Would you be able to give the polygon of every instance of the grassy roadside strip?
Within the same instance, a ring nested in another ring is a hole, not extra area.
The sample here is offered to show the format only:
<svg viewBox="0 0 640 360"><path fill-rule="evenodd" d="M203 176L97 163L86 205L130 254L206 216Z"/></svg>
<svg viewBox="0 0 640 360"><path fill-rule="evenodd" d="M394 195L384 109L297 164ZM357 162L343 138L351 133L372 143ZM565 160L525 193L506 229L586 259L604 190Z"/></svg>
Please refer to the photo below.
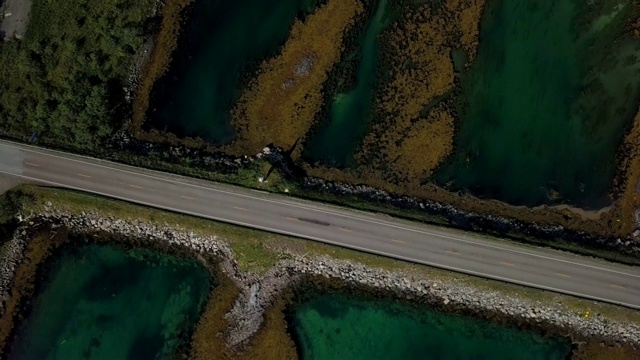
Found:
<svg viewBox="0 0 640 360"><path fill-rule="evenodd" d="M139 206L124 202L68 190L22 185L8 192L3 196L23 199L19 211L25 215L42 213L48 201L72 214L80 214L84 212L92 212L104 217L110 217L133 221L138 220L159 225L167 225L180 229L184 229L205 236L215 235L227 241L235 254L242 270L263 273L276 263L279 259L291 256L326 255L334 258L356 261L371 267L376 267L392 271L397 271L441 282L455 282L475 287L481 290L496 291L507 297L515 296L543 303L559 303L580 318L587 311L596 316L625 323L640 325L640 312L616 306L530 288L464 275L429 267L306 240L265 232L175 213Z"/></svg>

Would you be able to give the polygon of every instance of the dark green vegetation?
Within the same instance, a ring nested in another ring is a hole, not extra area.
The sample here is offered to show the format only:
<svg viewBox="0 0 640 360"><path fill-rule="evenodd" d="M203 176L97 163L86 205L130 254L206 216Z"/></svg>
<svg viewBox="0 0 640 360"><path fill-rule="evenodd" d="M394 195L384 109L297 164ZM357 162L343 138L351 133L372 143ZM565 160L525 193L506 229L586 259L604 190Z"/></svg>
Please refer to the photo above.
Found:
<svg viewBox="0 0 640 360"><path fill-rule="evenodd" d="M33 197L18 190L14 190L1 195L0 198L0 245L9 239L10 239L18 223L16 216L20 211L24 203L30 201Z"/></svg>
<svg viewBox="0 0 640 360"><path fill-rule="evenodd" d="M211 280L205 268L192 261L183 260L144 249L125 250L103 245L88 245L79 247L68 246L53 263L46 275L40 293L36 295L31 312L18 330L12 345L10 359L170 359L177 347L188 341L191 330L209 293Z"/></svg>
<svg viewBox="0 0 640 360"><path fill-rule="evenodd" d="M454 190L467 189L477 195L504 200L514 204L534 205L544 203L568 202L587 208L598 208L611 204L608 195L616 168L615 154L622 141L624 131L634 117L640 97L640 40L624 34L628 20L637 12L632 1L596 1L587 3L581 0L530 0L526 1L490 1L483 15L478 55L470 72L463 77L462 114L456 140L456 150L451 160L437 175L437 181Z"/></svg>
<svg viewBox="0 0 640 360"><path fill-rule="evenodd" d="M129 110L124 105L124 92L123 87L131 69L134 52L140 48L144 29L149 26L148 20L154 0L48 0L34 0L29 26L23 41L0 42L0 133L26 141L34 131L38 131L40 140L45 143L80 150L96 149L124 119Z"/></svg>
<svg viewBox="0 0 640 360"><path fill-rule="evenodd" d="M249 76L263 60L275 55L286 40L294 20L311 12L316 6L316 0L285 0L273 2L258 0L224 1L210 0L194 1L187 15L189 20L184 26L169 71L154 86L146 127L169 131L181 136L199 137L217 144L227 143L233 138L234 132L230 124L230 110L241 94L242 88L248 84Z"/></svg>
<svg viewBox="0 0 640 360"><path fill-rule="evenodd" d="M317 296L298 305L294 305L290 311L291 326L302 358L306 360L317 359L469 359L565 359L571 350L570 341L560 338L546 338L533 333L495 325L487 322L461 316L444 314L427 308L417 308L391 301L367 300L347 297L339 294L326 294Z"/></svg>

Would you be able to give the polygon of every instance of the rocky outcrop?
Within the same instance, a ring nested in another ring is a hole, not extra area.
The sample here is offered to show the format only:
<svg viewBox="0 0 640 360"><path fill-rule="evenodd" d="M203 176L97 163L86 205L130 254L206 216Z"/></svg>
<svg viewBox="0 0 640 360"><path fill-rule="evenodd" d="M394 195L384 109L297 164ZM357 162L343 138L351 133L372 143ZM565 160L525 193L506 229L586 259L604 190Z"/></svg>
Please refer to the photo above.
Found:
<svg viewBox="0 0 640 360"><path fill-rule="evenodd" d="M456 281L442 282L409 274L368 267L351 261L339 260L326 256L301 256L291 253L288 259L282 260L262 276L240 271L233 252L226 241L215 236L206 237L165 225L158 225L137 221L129 221L87 213L72 215L56 210L50 203L43 214L24 220L7 246L7 254L0 269L0 298L6 300L10 293L10 287L15 269L23 260L23 252L33 230L45 224L54 227L65 226L73 233L89 237L93 234L103 232L141 242L161 242L187 249L195 253L214 256L220 260L221 270L240 288L240 294L233 307L226 315L230 325L226 335L227 344L237 348L245 344L261 327L265 311L285 289L313 277L320 277L337 281L343 284L366 288L400 298L429 304L443 311L460 312L486 318L501 319L501 321L532 328L542 328L560 335L570 335L576 342L591 338L633 346L640 349L640 327L603 319L596 315L587 318L556 303L542 303L521 297L516 293L505 295L505 291L494 291L480 288Z"/></svg>

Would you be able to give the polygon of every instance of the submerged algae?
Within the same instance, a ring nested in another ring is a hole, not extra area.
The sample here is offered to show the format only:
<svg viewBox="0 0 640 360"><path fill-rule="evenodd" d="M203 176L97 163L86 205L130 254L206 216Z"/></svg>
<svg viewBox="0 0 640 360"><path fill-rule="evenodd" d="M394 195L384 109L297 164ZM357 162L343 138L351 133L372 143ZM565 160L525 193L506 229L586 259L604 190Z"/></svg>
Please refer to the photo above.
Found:
<svg viewBox="0 0 640 360"><path fill-rule="evenodd" d="M124 250L114 247L102 245L87 245L77 248L69 247L52 263L51 268L43 283L41 292L36 295L30 314L18 328L9 353L11 359L149 358L168 359L189 334L210 289L210 278L208 272L194 262L179 259L144 249Z"/></svg>
<svg viewBox="0 0 640 360"><path fill-rule="evenodd" d="M560 338L546 338L537 334L492 324L488 322L460 316L441 313L427 308L415 308L408 305L390 301L356 299L337 294L325 294L294 306L290 315L292 329L301 359L493 359L564 359L571 352L571 345L568 340Z"/></svg>
<svg viewBox="0 0 640 360"><path fill-rule="evenodd" d="M622 140L624 131L634 116L640 97L640 41L624 34L631 7L622 7L611 1L589 5L577 0L530 0L521 2L492 1L486 9L482 20L479 51L471 70L463 76L463 90L460 101L462 114L455 143L457 148L450 162L436 176L436 181L452 190L466 189L479 196L498 199L517 205L532 205L569 202L584 208L598 208L611 204L608 195L616 168L615 154Z"/></svg>

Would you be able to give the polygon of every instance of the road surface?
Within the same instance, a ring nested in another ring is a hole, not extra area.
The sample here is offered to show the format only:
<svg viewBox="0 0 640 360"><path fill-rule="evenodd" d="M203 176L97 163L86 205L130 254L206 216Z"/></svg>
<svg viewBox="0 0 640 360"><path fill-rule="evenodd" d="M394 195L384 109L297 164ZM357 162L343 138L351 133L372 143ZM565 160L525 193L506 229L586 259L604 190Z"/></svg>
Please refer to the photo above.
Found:
<svg viewBox="0 0 640 360"><path fill-rule="evenodd" d="M473 275L520 284L640 309L640 268L623 265L551 250L524 246L456 230L436 227L394 219L388 216L362 212L271 194L122 165L110 162L0 141L0 173L15 175L27 180L89 192L154 207L346 247Z"/></svg>

